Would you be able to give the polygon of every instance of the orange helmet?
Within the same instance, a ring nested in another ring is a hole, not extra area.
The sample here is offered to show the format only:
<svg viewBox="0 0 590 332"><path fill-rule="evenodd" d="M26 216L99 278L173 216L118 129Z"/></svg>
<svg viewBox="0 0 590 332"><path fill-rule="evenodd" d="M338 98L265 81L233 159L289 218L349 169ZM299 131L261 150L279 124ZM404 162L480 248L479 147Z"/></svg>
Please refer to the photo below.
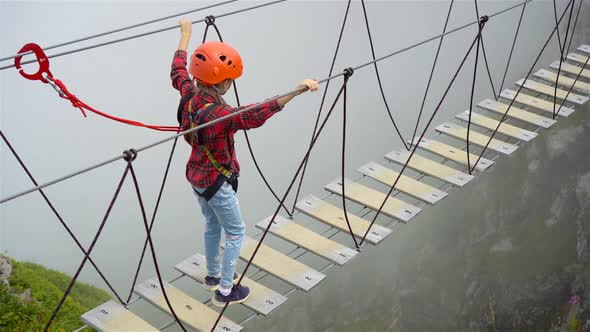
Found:
<svg viewBox="0 0 590 332"><path fill-rule="evenodd" d="M236 79L241 76L243 68L242 60L240 55L234 48L227 44L222 42L207 42L200 45L193 53L190 60L189 73L200 82L209 86L217 84L227 79Z"/></svg>

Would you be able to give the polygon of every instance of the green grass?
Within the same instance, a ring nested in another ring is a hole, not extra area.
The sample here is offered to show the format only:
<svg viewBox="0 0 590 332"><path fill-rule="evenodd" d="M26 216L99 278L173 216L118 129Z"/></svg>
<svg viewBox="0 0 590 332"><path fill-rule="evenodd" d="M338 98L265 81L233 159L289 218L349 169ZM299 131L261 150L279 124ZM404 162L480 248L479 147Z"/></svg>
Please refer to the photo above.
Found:
<svg viewBox="0 0 590 332"><path fill-rule="evenodd" d="M57 271L32 263L22 263L12 260L13 269L10 281L10 290L5 287L0 287L0 331L42 331L53 311L61 299L72 277ZM107 292L92 286L80 283L76 283L51 327L51 331L71 331L83 325L79 315L105 302L112 298ZM21 293L29 288L34 301L30 303L21 303L16 295Z"/></svg>

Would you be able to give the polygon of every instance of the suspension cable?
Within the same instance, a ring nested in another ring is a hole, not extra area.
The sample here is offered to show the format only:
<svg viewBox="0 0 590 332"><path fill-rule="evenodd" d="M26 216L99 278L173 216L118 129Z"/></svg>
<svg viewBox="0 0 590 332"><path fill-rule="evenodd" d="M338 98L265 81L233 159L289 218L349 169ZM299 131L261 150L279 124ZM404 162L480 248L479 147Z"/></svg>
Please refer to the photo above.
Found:
<svg viewBox="0 0 590 332"><path fill-rule="evenodd" d="M442 104L456 79L464 64L474 47L476 42L479 38L479 33L473 40L469 48L455 73L452 78L444 93L426 125L422 132L418 142L422 140L432 122L440 109ZM362 245L381 212L386 203L398 182L408 165L411 159L418 148L420 144L415 144L411 152L399 173L396 179L391 186L382 203L377 211L365 233L360 241L360 245Z"/></svg>
<svg viewBox="0 0 590 332"><path fill-rule="evenodd" d="M40 188L39 192L53 213L73 240L85 256L89 254L74 234L61 215L57 210L44 191ZM25 164L1 129L0 130L0 136L3 140L17 161L23 169L33 184L37 186L38 184L36 180L28 168ZM102 272L95 263L93 259L89 256L88 258L91 264L120 303L125 303L118 293L110 283Z"/></svg>
<svg viewBox="0 0 590 332"><path fill-rule="evenodd" d="M152 148L167 142L176 138L213 125L220 122L225 121L230 118L251 110L261 105L266 102L275 100L307 90L304 87L270 98L265 101L255 104L204 124L157 141L136 149L139 152ZM124 155L118 155L93 165L76 171L32 188L9 196L1 199L0 204L4 203L19 197L66 180L79 175L114 162L123 159ZM444 36L464 29L478 23L478 20L466 24L438 35L385 55L376 59L357 66L352 68L355 71L359 70L372 64L389 58ZM488 16L490 18L497 16L519 7L534 0L526 0L522 2ZM317 82L322 84L345 74L342 72L320 80Z"/></svg>
<svg viewBox="0 0 590 332"><path fill-rule="evenodd" d="M479 42L481 45L482 52L486 69L488 77L492 91L492 95L493 95L495 100L497 101L498 99L493 81L487 58L487 54L485 50L485 46L483 38L483 34L479 39ZM476 17L480 17L478 8L478 4L477 0L474 0L476 15ZM479 53L479 49L478 47L478 51Z"/></svg>
<svg viewBox="0 0 590 332"><path fill-rule="evenodd" d="M570 0L567 6L559 19L559 20L547 39L544 45L541 49L535 60L531 66L522 84L518 88L514 97L507 108L498 124L488 140L488 141L481 152L473 167L474 169L480 160L487 149L492 140L498 131L499 127L505 120L509 111L513 105L517 97L520 93L529 77L534 69L542 54L546 48L555 33L558 29L559 24L565 15L567 11L573 0Z"/></svg>
<svg viewBox="0 0 590 332"><path fill-rule="evenodd" d="M134 39L175 29L179 28L179 25L171 26L150 31L134 35L92 45L54 54L47 56L48 59L59 57L84 51L117 43ZM288 0L277 0L275 1L269 2L242 9L229 12L215 16L218 18L232 15L268 6L287 1ZM16 67L12 64L0 67L0 71L6 69ZM205 21L205 17L203 19L192 21L192 24L201 23ZM22 61L21 64L27 64L37 62L34 60Z"/></svg>
<svg viewBox="0 0 590 332"><path fill-rule="evenodd" d="M376 62L373 63L375 70L377 80L382 98L384 104L389 117L402 143L407 150L410 150L396 123L394 119L388 104L384 91L379 72L378 67ZM365 23L367 30L368 37L370 45L371 53L374 61L376 57L369 23L368 16L364 0L361 0L361 3L363 11Z"/></svg>
<svg viewBox="0 0 590 332"><path fill-rule="evenodd" d="M436 66L440 53L440 52L444 38L444 36L442 36L439 41L439 44L436 52L431 70L422 101L415 128L411 137L410 136L410 141L409 146L411 150L414 138L417 132L421 118L425 105L426 100L428 95L431 84ZM445 33L448 25L454 2L454 0L451 0L443 29L443 33Z"/></svg>
<svg viewBox="0 0 590 332"><path fill-rule="evenodd" d="M526 8L526 4L524 4L520 15L515 34L511 48L502 80L500 88L498 91L498 96L500 95L503 90L503 88L508 71L511 61L513 53L516 43L517 39L520 29L524 13Z"/></svg>
<svg viewBox="0 0 590 332"><path fill-rule="evenodd" d="M348 0L347 3L345 12L338 39L337 43L332 60L328 76L332 75L336 60L338 54L347 20L351 4L351 0ZM330 84L330 81L328 80L324 89L314 126L312 134L310 140L313 140L313 138L316 134L318 125L319 125L322 112L325 101ZM304 179L305 178L308 162L306 159L301 174L299 183L297 188L296 193L291 210L291 215L293 215L295 211L296 203L299 197Z"/></svg>
<svg viewBox="0 0 590 332"><path fill-rule="evenodd" d="M579 16L583 2L585 0L580 0L580 4L579 4L575 20L574 25L572 32L572 38L570 38L566 54L569 53L571 46L571 42L572 44L573 37L578 21Z"/></svg>
<svg viewBox="0 0 590 332"><path fill-rule="evenodd" d="M100 37L120 32L139 27L172 18L196 12L220 6L234 2L238 1L240 0L230 0L221 2L186 11L170 15L160 18L154 19L131 25L92 35L86 37L80 38L65 42L63 42L50 46L43 48L45 51L56 48ZM29 51L29 52L18 53L14 55L1 58L0 57L0 61L10 60L20 56L28 55L34 53Z"/></svg>
<svg viewBox="0 0 590 332"><path fill-rule="evenodd" d="M70 293L78 277L89 258L91 253L96 245L97 241L100 236L108 218L117 199L122 188L124 182L128 174L129 170L130 160L125 169L107 209L107 210L97 231L85 255L76 272L72 278L69 284L60 301L55 309L52 314L43 331L48 331L48 330L64 303L66 299Z"/></svg>

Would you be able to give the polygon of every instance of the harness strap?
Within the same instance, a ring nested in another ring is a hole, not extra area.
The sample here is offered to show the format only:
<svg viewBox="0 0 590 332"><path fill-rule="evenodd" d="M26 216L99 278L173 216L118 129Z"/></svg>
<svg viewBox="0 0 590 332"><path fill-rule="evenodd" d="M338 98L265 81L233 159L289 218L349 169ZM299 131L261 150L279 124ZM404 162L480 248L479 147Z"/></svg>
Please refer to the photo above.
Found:
<svg viewBox="0 0 590 332"><path fill-rule="evenodd" d="M226 181L231 185L233 190L237 193L238 185L238 175L230 172L232 161L233 163L233 146L230 145L229 138L228 141L228 147L232 150L228 166L225 166L218 162L211 151L203 142L201 130L197 130L196 132L186 135L187 142L192 146L195 144L194 139L196 135L198 146L202 148L209 160L214 166L219 173L218 176L213 184L200 193L194 188L195 193L209 201L217 192ZM184 111L185 105L188 101L188 108L189 128L185 129L191 129L199 125L203 124L209 115L215 108L217 104L211 103L204 104L205 108L194 111L192 105L192 98L195 93L190 93L182 98L177 112L177 119L182 126L182 112Z"/></svg>

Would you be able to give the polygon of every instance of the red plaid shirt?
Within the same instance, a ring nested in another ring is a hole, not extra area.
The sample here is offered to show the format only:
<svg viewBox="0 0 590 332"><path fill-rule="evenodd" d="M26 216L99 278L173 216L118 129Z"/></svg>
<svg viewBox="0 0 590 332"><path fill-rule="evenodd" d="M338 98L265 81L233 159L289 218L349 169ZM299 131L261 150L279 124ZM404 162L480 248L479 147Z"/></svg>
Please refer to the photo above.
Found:
<svg viewBox="0 0 590 332"><path fill-rule="evenodd" d="M223 165L228 166L232 157L234 138L234 133L239 130L246 130L262 126L271 116L282 109L275 100L266 103L221 122L200 130L203 141L197 143L204 144L211 151L217 161ZM192 146L192 151L186 167L186 177L193 186L199 188L207 188L214 183L219 173L207 156L202 148L196 144ZM187 55L185 51L177 50L174 55L171 72L172 86L179 91L182 97L194 91L195 86L186 69L187 61ZM198 93L190 100L193 110L205 109L205 104L212 103L218 104L209 114L205 120L207 122L230 114L238 110L227 105L219 105L213 96L203 93ZM240 168L234 152L230 171L238 174ZM188 121L188 101L182 115L183 122ZM241 110L252 105L239 107ZM193 141L197 141L195 136Z"/></svg>

